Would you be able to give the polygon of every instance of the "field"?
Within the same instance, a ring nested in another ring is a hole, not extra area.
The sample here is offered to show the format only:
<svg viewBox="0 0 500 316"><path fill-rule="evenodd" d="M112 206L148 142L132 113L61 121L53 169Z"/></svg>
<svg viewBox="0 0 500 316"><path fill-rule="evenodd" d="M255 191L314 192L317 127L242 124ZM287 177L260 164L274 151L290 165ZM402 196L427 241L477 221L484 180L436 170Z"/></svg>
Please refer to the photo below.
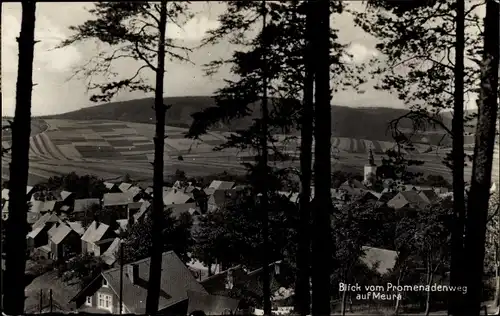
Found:
<svg viewBox="0 0 500 316"><path fill-rule="evenodd" d="M153 141L154 125L148 124L103 120L82 121L58 119L35 119L32 123L32 132L30 140L30 185L53 176L68 173L73 171L79 174L92 174L108 180L120 177L127 173L133 178L148 180L152 178ZM177 169L182 169L191 176L223 172L243 172L242 158L252 154L233 150L219 152L212 151L214 147L223 143L228 132L212 132L195 141L183 137L187 129L178 127L167 127L165 143L165 174L173 173ZM379 163L385 150L393 148L394 144L387 141L379 141L341 137L332 137L332 154L335 158L332 163L334 169L350 167L360 170L367 161L367 154L370 148L374 151L376 159ZM429 145L419 145L407 154L426 162L422 168L426 172L450 177L450 172L440 163L446 151L434 148L428 153ZM278 143L274 145L293 157L299 158L297 147L300 140L282 135L277 135ZM2 158L2 178L9 178L8 164L10 157ZM10 134L3 133L1 146L10 148ZM297 160L283 163L298 166L298 158ZM470 170L466 170L466 176L470 177ZM498 178L498 161L495 170ZM182 161L177 158L183 156Z"/></svg>

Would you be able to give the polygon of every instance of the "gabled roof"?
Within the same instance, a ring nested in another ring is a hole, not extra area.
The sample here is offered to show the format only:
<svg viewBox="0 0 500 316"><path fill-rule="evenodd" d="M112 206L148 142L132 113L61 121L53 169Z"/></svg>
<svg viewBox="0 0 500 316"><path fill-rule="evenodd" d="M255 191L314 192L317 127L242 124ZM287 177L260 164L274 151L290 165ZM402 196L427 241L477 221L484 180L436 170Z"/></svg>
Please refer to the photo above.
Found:
<svg viewBox="0 0 500 316"><path fill-rule="evenodd" d="M114 183L109 182L105 182L103 183L107 190L111 190L115 185Z"/></svg>
<svg viewBox="0 0 500 316"><path fill-rule="evenodd" d="M119 191L126 192L132 185L132 184L124 182L122 183L117 187L121 190Z"/></svg>
<svg viewBox="0 0 500 316"><path fill-rule="evenodd" d="M72 229L68 226L64 224L60 224L57 228L54 233L51 237L52 242L56 243L54 244L58 244L60 243L71 233Z"/></svg>
<svg viewBox="0 0 500 316"><path fill-rule="evenodd" d="M84 242L85 241L89 243L94 243L102 239L102 238L105 234L109 228L109 225L107 225L103 223L98 223L94 220L87 229L81 238Z"/></svg>
<svg viewBox="0 0 500 316"><path fill-rule="evenodd" d="M210 203L214 204L218 207L221 207L228 203L233 199L235 199L237 196L238 191L234 190L216 190L213 195L209 198Z"/></svg>
<svg viewBox="0 0 500 316"><path fill-rule="evenodd" d="M377 270L379 274L384 274L388 272L393 269L396 263L397 257L397 252L395 251L379 248L363 246L364 255L361 257L361 261L363 262L370 268L377 266Z"/></svg>
<svg viewBox="0 0 500 316"><path fill-rule="evenodd" d="M141 206L138 212L136 212L133 216L135 221L137 222L145 213L149 208L151 205L152 204L148 201L144 201Z"/></svg>
<svg viewBox="0 0 500 316"><path fill-rule="evenodd" d="M103 197L103 206L113 206L126 205L132 202L133 202L133 196L129 193L105 193Z"/></svg>
<svg viewBox="0 0 500 316"><path fill-rule="evenodd" d="M387 205L397 210L402 208L408 205L417 206L417 207L424 206L428 204L419 194L417 191L404 191L400 192L387 202Z"/></svg>
<svg viewBox="0 0 500 316"><path fill-rule="evenodd" d="M206 195L208 196L213 195L216 190L216 188L206 187L208 188L206 188L203 190Z"/></svg>
<svg viewBox="0 0 500 316"><path fill-rule="evenodd" d="M89 198L87 199L76 199L74 202L73 214L74 213L76 213L88 211L93 205L100 205L100 200L96 198Z"/></svg>
<svg viewBox="0 0 500 316"><path fill-rule="evenodd" d="M32 193L32 191L34 187L32 186L27 186L26 191L27 195L28 194Z"/></svg>
<svg viewBox="0 0 500 316"><path fill-rule="evenodd" d="M115 238L111 244L108 248L101 256L101 258L106 264L110 266L117 260L117 256L116 255L119 249L121 242L120 238Z"/></svg>
<svg viewBox="0 0 500 316"><path fill-rule="evenodd" d="M57 215L50 213L46 213L37 220L32 226L33 229L40 227L42 227L49 223L55 223L60 221L60 219Z"/></svg>
<svg viewBox="0 0 500 316"><path fill-rule="evenodd" d="M430 189L426 190L422 190L419 192L419 196L425 200L426 202L430 204L434 202L439 199L439 197L434 190Z"/></svg>
<svg viewBox="0 0 500 316"><path fill-rule="evenodd" d="M129 193L134 197L141 193L142 191L141 187L133 186L131 187L126 191Z"/></svg>
<svg viewBox="0 0 500 316"><path fill-rule="evenodd" d="M62 190L64 191L61 191L60 195L62 200L64 201L70 197L72 197L70 196L74 193L68 191Z"/></svg>
<svg viewBox="0 0 500 316"><path fill-rule="evenodd" d="M173 189L165 194L163 196L164 205L178 204L182 204L186 203L193 198L190 197L190 196L184 193L180 190Z"/></svg>
<svg viewBox="0 0 500 316"><path fill-rule="evenodd" d="M235 184L235 182L223 181L217 180L213 180L211 184L210 183L209 188L213 188L216 190L228 190L233 188Z"/></svg>
<svg viewBox="0 0 500 316"><path fill-rule="evenodd" d="M162 266L161 284L158 310L162 310L168 307L188 299L188 291L192 291L207 294L206 290L196 280L190 271L173 251L163 253ZM139 280L137 284L133 284L124 271L123 286L123 302L127 307L131 313L140 314L145 314L145 305L147 294L147 282L149 279L149 273L150 257L142 260L134 262L138 267ZM102 275L106 280L111 288L118 292L120 285L120 267L102 272Z"/></svg>
<svg viewBox="0 0 500 316"><path fill-rule="evenodd" d="M27 234L27 238L36 238L39 234L45 227L46 226L40 226L36 228L34 228Z"/></svg>
<svg viewBox="0 0 500 316"><path fill-rule="evenodd" d="M33 224L41 217L40 213L28 212L27 213L27 220L28 224L32 225Z"/></svg>
<svg viewBox="0 0 500 316"><path fill-rule="evenodd" d="M73 230L81 236L85 233L85 228L83 227L81 222L77 221L72 221L74 222L68 221L65 223Z"/></svg>

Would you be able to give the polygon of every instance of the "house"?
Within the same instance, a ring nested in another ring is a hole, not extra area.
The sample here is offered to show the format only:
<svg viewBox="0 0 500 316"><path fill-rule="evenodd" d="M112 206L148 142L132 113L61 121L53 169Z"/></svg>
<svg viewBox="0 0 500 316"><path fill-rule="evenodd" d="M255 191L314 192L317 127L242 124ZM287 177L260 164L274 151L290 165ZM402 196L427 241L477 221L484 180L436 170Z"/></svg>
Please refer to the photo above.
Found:
<svg viewBox="0 0 500 316"><path fill-rule="evenodd" d="M197 282L190 271L173 251L163 253L162 261L162 272L160 284L160 292L158 314L186 315L188 308L188 291L204 294L208 294L201 284ZM96 310L104 311L115 314L120 311L119 301L120 285L120 267L103 272L86 287L81 290L72 300L76 303L78 310L82 312ZM145 307L149 275L150 258L148 258L125 265L122 282L123 290L122 302L124 313L145 314Z"/></svg>
<svg viewBox="0 0 500 316"><path fill-rule="evenodd" d="M211 212L224 207L230 203L233 200L237 198L237 193L239 193L235 190L217 190L209 197L208 202L208 211Z"/></svg>
<svg viewBox="0 0 500 316"><path fill-rule="evenodd" d="M121 192L121 191L117 185L113 183L109 182L105 182L103 183L108 193L117 193Z"/></svg>
<svg viewBox="0 0 500 316"><path fill-rule="evenodd" d="M174 189L167 191L169 192L164 193L163 197L164 205L181 204L192 202L194 202L194 199L180 190L173 188Z"/></svg>
<svg viewBox="0 0 500 316"><path fill-rule="evenodd" d="M101 258L108 266L112 266L116 261L118 256L117 256L121 243L121 242L120 238L114 238L113 240L107 249L101 256Z"/></svg>
<svg viewBox="0 0 500 316"><path fill-rule="evenodd" d="M32 229L27 235L27 246L30 251L32 251L36 248L49 244L49 237L48 232L52 227L56 223L61 221L57 215L49 213L47 213L42 216L32 225Z"/></svg>
<svg viewBox="0 0 500 316"><path fill-rule="evenodd" d="M204 189L203 192L208 196L209 196L213 195L216 190L216 188L214 188L208 187Z"/></svg>
<svg viewBox="0 0 500 316"><path fill-rule="evenodd" d="M233 188L235 184L235 182L223 181L217 180L213 180L209 186L209 188L212 188L216 190L229 190Z"/></svg>
<svg viewBox="0 0 500 316"><path fill-rule="evenodd" d="M132 186L125 192L129 193L132 197L133 201L137 202L140 199L144 197L143 191L140 187L136 186Z"/></svg>
<svg viewBox="0 0 500 316"><path fill-rule="evenodd" d="M147 187L144 191L146 194L152 197L153 192L153 188L151 187Z"/></svg>
<svg viewBox="0 0 500 316"><path fill-rule="evenodd" d="M77 220L84 221L82 220L87 220L93 216L92 212L94 209L98 209L100 206L100 200L96 198L88 198L86 199L75 199L72 214L74 219Z"/></svg>
<svg viewBox="0 0 500 316"><path fill-rule="evenodd" d="M387 273L391 271L395 266L397 259L397 253L396 251L379 248L363 246L362 249L364 253L360 258L363 263L369 268L376 268L377 272L382 275Z"/></svg>
<svg viewBox="0 0 500 316"><path fill-rule="evenodd" d="M421 208L430 204L421 197L417 191L412 190L410 191L404 191L400 192L394 196L391 200L387 202L387 206L388 206L397 210L407 207L416 208Z"/></svg>
<svg viewBox="0 0 500 316"><path fill-rule="evenodd" d="M146 201L142 202L134 202L127 205L127 221L129 221L131 225L134 223L135 223L135 219L134 215L140 211L141 209L141 208Z"/></svg>
<svg viewBox="0 0 500 316"><path fill-rule="evenodd" d="M151 204L149 201L144 201L141 206L139 210L132 216L132 224L142 221L147 210L150 208Z"/></svg>
<svg viewBox="0 0 500 316"><path fill-rule="evenodd" d="M113 210L119 219L127 219L128 217L127 213L129 204L134 202L131 194L127 192L125 193L108 193L104 194L102 206L105 209Z"/></svg>
<svg viewBox="0 0 500 316"><path fill-rule="evenodd" d="M379 199L377 201L378 205L382 205L386 204L398 194L398 192L393 190L389 190L385 191L385 189L380 195Z"/></svg>
<svg viewBox="0 0 500 316"><path fill-rule="evenodd" d="M71 192L63 190L63 191L60 192L60 199L64 204L68 205L72 205L75 197L75 194Z"/></svg>
<svg viewBox="0 0 500 316"><path fill-rule="evenodd" d="M132 184L124 182L122 183L118 186L118 189L123 193L127 192L130 188L131 186L132 188Z"/></svg>
<svg viewBox="0 0 500 316"><path fill-rule="evenodd" d="M58 222L54 224L53 228L56 227L51 233L49 237L49 246L51 250L49 258L53 260L63 260L71 255L80 253L80 249L81 245L80 240L80 235L73 230L67 225L63 223Z"/></svg>
<svg viewBox="0 0 500 316"><path fill-rule="evenodd" d="M31 197L31 196L34 192L34 187L32 186L27 186L26 191L28 201Z"/></svg>
<svg viewBox="0 0 500 316"><path fill-rule="evenodd" d="M116 236L116 233L111 229L109 225L95 221L94 220L87 229L81 238L81 245L82 253L91 253L95 255L95 256L99 256L101 252L106 252L104 248L110 245L112 241Z"/></svg>
<svg viewBox="0 0 500 316"><path fill-rule="evenodd" d="M419 195L426 203L431 204L437 201L439 198L438 194L432 189L426 189L419 191Z"/></svg>
<svg viewBox="0 0 500 316"><path fill-rule="evenodd" d="M85 233L85 229L82 224L81 222L77 221L65 221L66 224L81 236Z"/></svg>

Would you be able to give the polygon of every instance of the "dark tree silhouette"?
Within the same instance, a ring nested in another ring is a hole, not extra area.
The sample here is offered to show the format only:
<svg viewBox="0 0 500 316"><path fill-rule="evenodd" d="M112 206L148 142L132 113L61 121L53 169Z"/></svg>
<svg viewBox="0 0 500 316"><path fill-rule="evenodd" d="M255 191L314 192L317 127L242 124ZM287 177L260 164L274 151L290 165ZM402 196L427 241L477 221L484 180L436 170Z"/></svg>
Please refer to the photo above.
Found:
<svg viewBox="0 0 500 316"><path fill-rule="evenodd" d="M120 2L98 3L88 12L97 19L85 21L82 25L70 28L75 34L60 45L62 47L90 39L96 39L102 43L109 44L114 49L100 51L89 62L75 73L82 76L88 81L88 89L93 90L98 89L102 93L91 96L91 101L97 102L108 101L121 90L155 92L154 108L156 116L156 128L154 138L155 150L153 168L153 190L154 194L153 203L153 231L154 237L151 252L150 278L146 308L147 314L157 314L161 275L162 241L160 228L163 209L162 193L164 161L163 157L165 133L165 117L168 106L163 103L164 78L166 57L174 60L189 61L188 57L181 54L188 53L189 49L177 45L170 39L165 38L167 19L175 23L185 15L187 3L171 2L162 1L161 3L141 2ZM131 77L124 79L119 78L119 74L113 73L111 66L120 60L133 60L143 63ZM140 74L146 69L152 70L155 75L155 85L148 84ZM111 82L95 82L96 75L104 75L118 80Z"/></svg>
<svg viewBox="0 0 500 316"><path fill-rule="evenodd" d="M29 160L29 139L31 131L31 108L33 81L33 66L35 37L35 19L36 3L32 1L24 1L22 5L21 28L20 35L17 39L19 51L16 93L16 105L12 129L11 161L10 165L9 218L6 224L6 261L5 282L9 290L4 292L3 305L5 313L12 315L19 315L24 314L25 288L25 281L26 249L26 235L28 231L27 217L28 207L26 195L26 190L28 178Z"/></svg>
<svg viewBox="0 0 500 316"><path fill-rule="evenodd" d="M492 173L493 154L496 132L496 122L498 115L499 77L499 51L500 47L499 40L500 34L499 3L494 0L487 0L486 5L486 14L484 22L484 36L483 59L481 70L481 81L479 93L478 108L479 115L477 124L474 153L471 186L468 199L474 203L468 203L467 210L465 250L466 266L470 268L466 278L467 291L465 308L465 315L476 315L480 313L482 297L482 280L484 267L485 249L485 240Z"/></svg>
<svg viewBox="0 0 500 316"><path fill-rule="evenodd" d="M315 83L316 88L315 97L315 122L314 127L315 149L314 176L315 186L315 206L313 214L312 259L312 315L329 315L331 294L330 284L331 266L331 256L333 244L325 241L331 241L331 227L332 223L331 216L333 207L330 189L331 181L331 106L330 77L330 8L329 1L323 0L311 2L311 10L315 18L312 24L312 31L315 35L312 45L316 54L316 61L314 65Z"/></svg>

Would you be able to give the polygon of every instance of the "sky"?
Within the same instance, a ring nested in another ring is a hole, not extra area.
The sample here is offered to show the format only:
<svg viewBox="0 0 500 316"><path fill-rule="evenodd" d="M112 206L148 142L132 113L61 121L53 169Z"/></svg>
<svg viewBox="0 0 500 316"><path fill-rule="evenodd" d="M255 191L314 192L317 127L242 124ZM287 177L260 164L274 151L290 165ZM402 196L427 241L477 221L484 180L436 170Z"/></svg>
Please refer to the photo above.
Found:
<svg viewBox="0 0 500 316"><path fill-rule="evenodd" d="M37 85L33 88L32 114L36 116L68 112L96 104L89 101L85 81L77 78L69 80L75 68L82 65L96 53L94 45L76 45L60 49L53 48L72 33L67 27L82 23L91 17L87 10L93 4L76 2L70 3L37 3L35 38L40 41L35 47L34 68L34 81ZM222 42L217 45L196 50L189 55L193 63L166 62L167 71L165 79L165 96L212 95L218 88L223 87L223 78L231 78L227 69L211 77L205 76L201 65L219 57L228 57L234 48L228 43ZM21 3L2 3L1 69L2 83L2 116L13 116L15 104L15 87L17 75L18 51L16 40L20 29ZM193 18L180 27L173 24L167 24L167 36L175 39L187 46L194 47L199 43L208 30L218 27L217 17L224 9L225 5L214 2L192 2L191 9L195 14ZM340 41L349 45L349 52L353 55L352 62L360 63L378 54L375 48L376 40L354 25L352 17L346 12L334 19L333 26L340 29L339 36ZM365 93L357 94L352 91L337 92L333 97L333 104L355 107L378 106L403 108L402 102L395 96L383 91L376 91L371 87L374 81L364 87ZM112 101L120 101L150 96L140 92L130 92L122 91ZM354 9L363 10L363 3L354 1L349 4ZM137 69L128 64L117 64L118 69ZM153 78L153 72L148 77Z"/></svg>

